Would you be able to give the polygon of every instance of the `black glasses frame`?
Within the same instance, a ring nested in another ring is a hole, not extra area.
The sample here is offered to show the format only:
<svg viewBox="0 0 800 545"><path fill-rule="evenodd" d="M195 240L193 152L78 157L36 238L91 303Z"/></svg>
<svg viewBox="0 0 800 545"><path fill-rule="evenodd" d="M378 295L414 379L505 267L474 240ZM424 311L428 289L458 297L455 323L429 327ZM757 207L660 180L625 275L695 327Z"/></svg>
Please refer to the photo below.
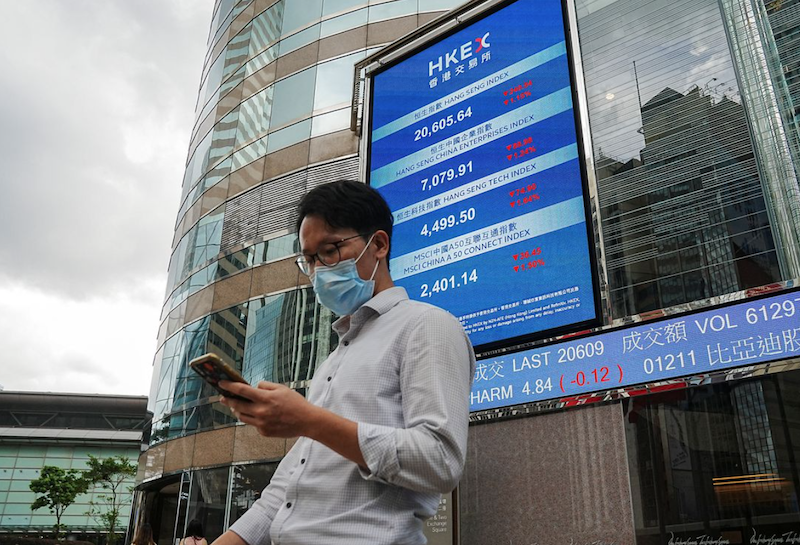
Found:
<svg viewBox="0 0 800 545"><path fill-rule="evenodd" d="M303 255L298 256L295 260L295 263L303 274L309 276L314 267L314 263L317 261L325 266L333 267L341 261L340 245L349 240L359 237L365 238L367 235L359 233L355 235L341 239L335 242L327 242L323 244L330 244L334 246L336 250L336 259L332 262L327 262L320 257L319 252L314 253L309 256Z"/></svg>

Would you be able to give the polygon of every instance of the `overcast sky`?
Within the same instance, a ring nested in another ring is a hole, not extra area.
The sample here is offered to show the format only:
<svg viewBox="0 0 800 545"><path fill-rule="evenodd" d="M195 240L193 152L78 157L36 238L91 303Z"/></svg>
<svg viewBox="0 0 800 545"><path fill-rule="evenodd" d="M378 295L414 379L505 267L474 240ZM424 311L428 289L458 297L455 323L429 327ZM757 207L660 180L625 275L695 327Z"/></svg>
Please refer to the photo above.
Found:
<svg viewBox="0 0 800 545"><path fill-rule="evenodd" d="M0 384L7 390L102 393L147 395L149 388L161 305L163 301L172 235L214 0L39 0L0 2L0 284Z"/></svg>

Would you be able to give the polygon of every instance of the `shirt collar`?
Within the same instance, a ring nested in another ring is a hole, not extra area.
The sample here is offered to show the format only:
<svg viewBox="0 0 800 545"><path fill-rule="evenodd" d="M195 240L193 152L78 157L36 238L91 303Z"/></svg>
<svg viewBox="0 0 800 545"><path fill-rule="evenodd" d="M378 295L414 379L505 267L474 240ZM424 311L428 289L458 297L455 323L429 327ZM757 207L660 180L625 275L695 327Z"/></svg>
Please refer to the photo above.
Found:
<svg viewBox="0 0 800 545"><path fill-rule="evenodd" d="M362 308L366 307L371 309L382 315L401 302L409 299L405 288L398 286L394 286L380 292L364 304Z"/></svg>
<svg viewBox="0 0 800 545"><path fill-rule="evenodd" d="M373 297L365 303L351 315L344 316L335 321L332 325L333 329L340 335L350 329L351 323L351 319L357 322L363 322L371 315L376 314L380 315L384 314L400 303L409 299L405 288L398 286L393 286L382 291Z"/></svg>

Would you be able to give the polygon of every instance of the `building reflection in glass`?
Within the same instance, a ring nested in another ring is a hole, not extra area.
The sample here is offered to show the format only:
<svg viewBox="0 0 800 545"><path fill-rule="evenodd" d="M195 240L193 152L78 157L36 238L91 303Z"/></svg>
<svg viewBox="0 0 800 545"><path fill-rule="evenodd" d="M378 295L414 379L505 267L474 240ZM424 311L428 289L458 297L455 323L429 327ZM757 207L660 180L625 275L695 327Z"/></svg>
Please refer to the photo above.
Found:
<svg viewBox="0 0 800 545"><path fill-rule="evenodd" d="M214 352L239 371L251 385L263 380L286 384L303 391L318 364L335 348L336 338L331 329L335 317L326 309L317 304L312 289L305 288L256 299L212 314L187 326L167 341L157 358L161 363L155 397L151 443L229 424L234 421L227 409L218 403L207 403L218 394L187 366L191 360L207 352Z"/></svg>
<svg viewBox="0 0 800 545"><path fill-rule="evenodd" d="M331 329L334 317L330 311L317 304L312 289L305 288L250 301L244 372L245 378L254 385L261 380L302 386L304 382L310 380L317 364L322 362L336 346L336 338Z"/></svg>
<svg viewBox="0 0 800 545"><path fill-rule="evenodd" d="M189 521L196 518L203 526L207 540L211 542L222 534L226 528L238 519L258 499L277 468L277 463L256 463L252 464L240 464L220 468L188 470L144 487L137 491L133 503L133 508L143 519L151 522L154 532L154 540L159 545L174 545L184 536L186 527ZM228 512L226 524L225 517Z"/></svg>
<svg viewBox="0 0 800 545"><path fill-rule="evenodd" d="M761 379L672 391L629 401L626 406L626 430L637 537L638 544L665 543L672 537L688 539L703 535L728 539L732 543L748 543L753 535L778 535L798 529L800 514L797 493L800 489L796 461L800 453L800 402L795 394L800 386L800 370L768 376Z"/></svg>
<svg viewBox="0 0 800 545"><path fill-rule="evenodd" d="M211 542L221 535L226 527L225 522L225 515L228 496L229 475L230 467L194 471L192 475L190 495L188 505L188 520L196 519L202 522L207 541Z"/></svg>
<svg viewBox="0 0 800 545"><path fill-rule="evenodd" d="M631 0L589 0L578 3L580 33L586 77L609 284L614 317L623 317L773 282L781 277L749 130L717 2L710 0L656 0L645 5Z"/></svg>
<svg viewBox="0 0 800 545"><path fill-rule="evenodd" d="M263 490L269 483L278 464L249 464L247 465L233 465L232 470L232 476L229 525L239 519L260 497Z"/></svg>

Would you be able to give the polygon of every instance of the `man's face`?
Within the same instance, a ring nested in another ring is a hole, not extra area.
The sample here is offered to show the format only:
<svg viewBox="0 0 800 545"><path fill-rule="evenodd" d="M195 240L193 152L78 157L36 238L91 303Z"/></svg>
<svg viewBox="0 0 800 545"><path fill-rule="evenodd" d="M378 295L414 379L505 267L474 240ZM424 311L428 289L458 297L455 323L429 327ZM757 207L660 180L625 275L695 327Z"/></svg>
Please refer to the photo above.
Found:
<svg viewBox="0 0 800 545"><path fill-rule="evenodd" d="M354 229L334 229L318 216L309 215L304 218L300 226L299 237L301 252L311 264L313 256L328 244L337 244L339 252L340 262L350 259L357 259L368 243ZM358 275L363 279L369 279L373 273L377 259L374 255L375 251L374 244L370 244L357 264ZM321 265L317 259L313 257L312 272Z"/></svg>

